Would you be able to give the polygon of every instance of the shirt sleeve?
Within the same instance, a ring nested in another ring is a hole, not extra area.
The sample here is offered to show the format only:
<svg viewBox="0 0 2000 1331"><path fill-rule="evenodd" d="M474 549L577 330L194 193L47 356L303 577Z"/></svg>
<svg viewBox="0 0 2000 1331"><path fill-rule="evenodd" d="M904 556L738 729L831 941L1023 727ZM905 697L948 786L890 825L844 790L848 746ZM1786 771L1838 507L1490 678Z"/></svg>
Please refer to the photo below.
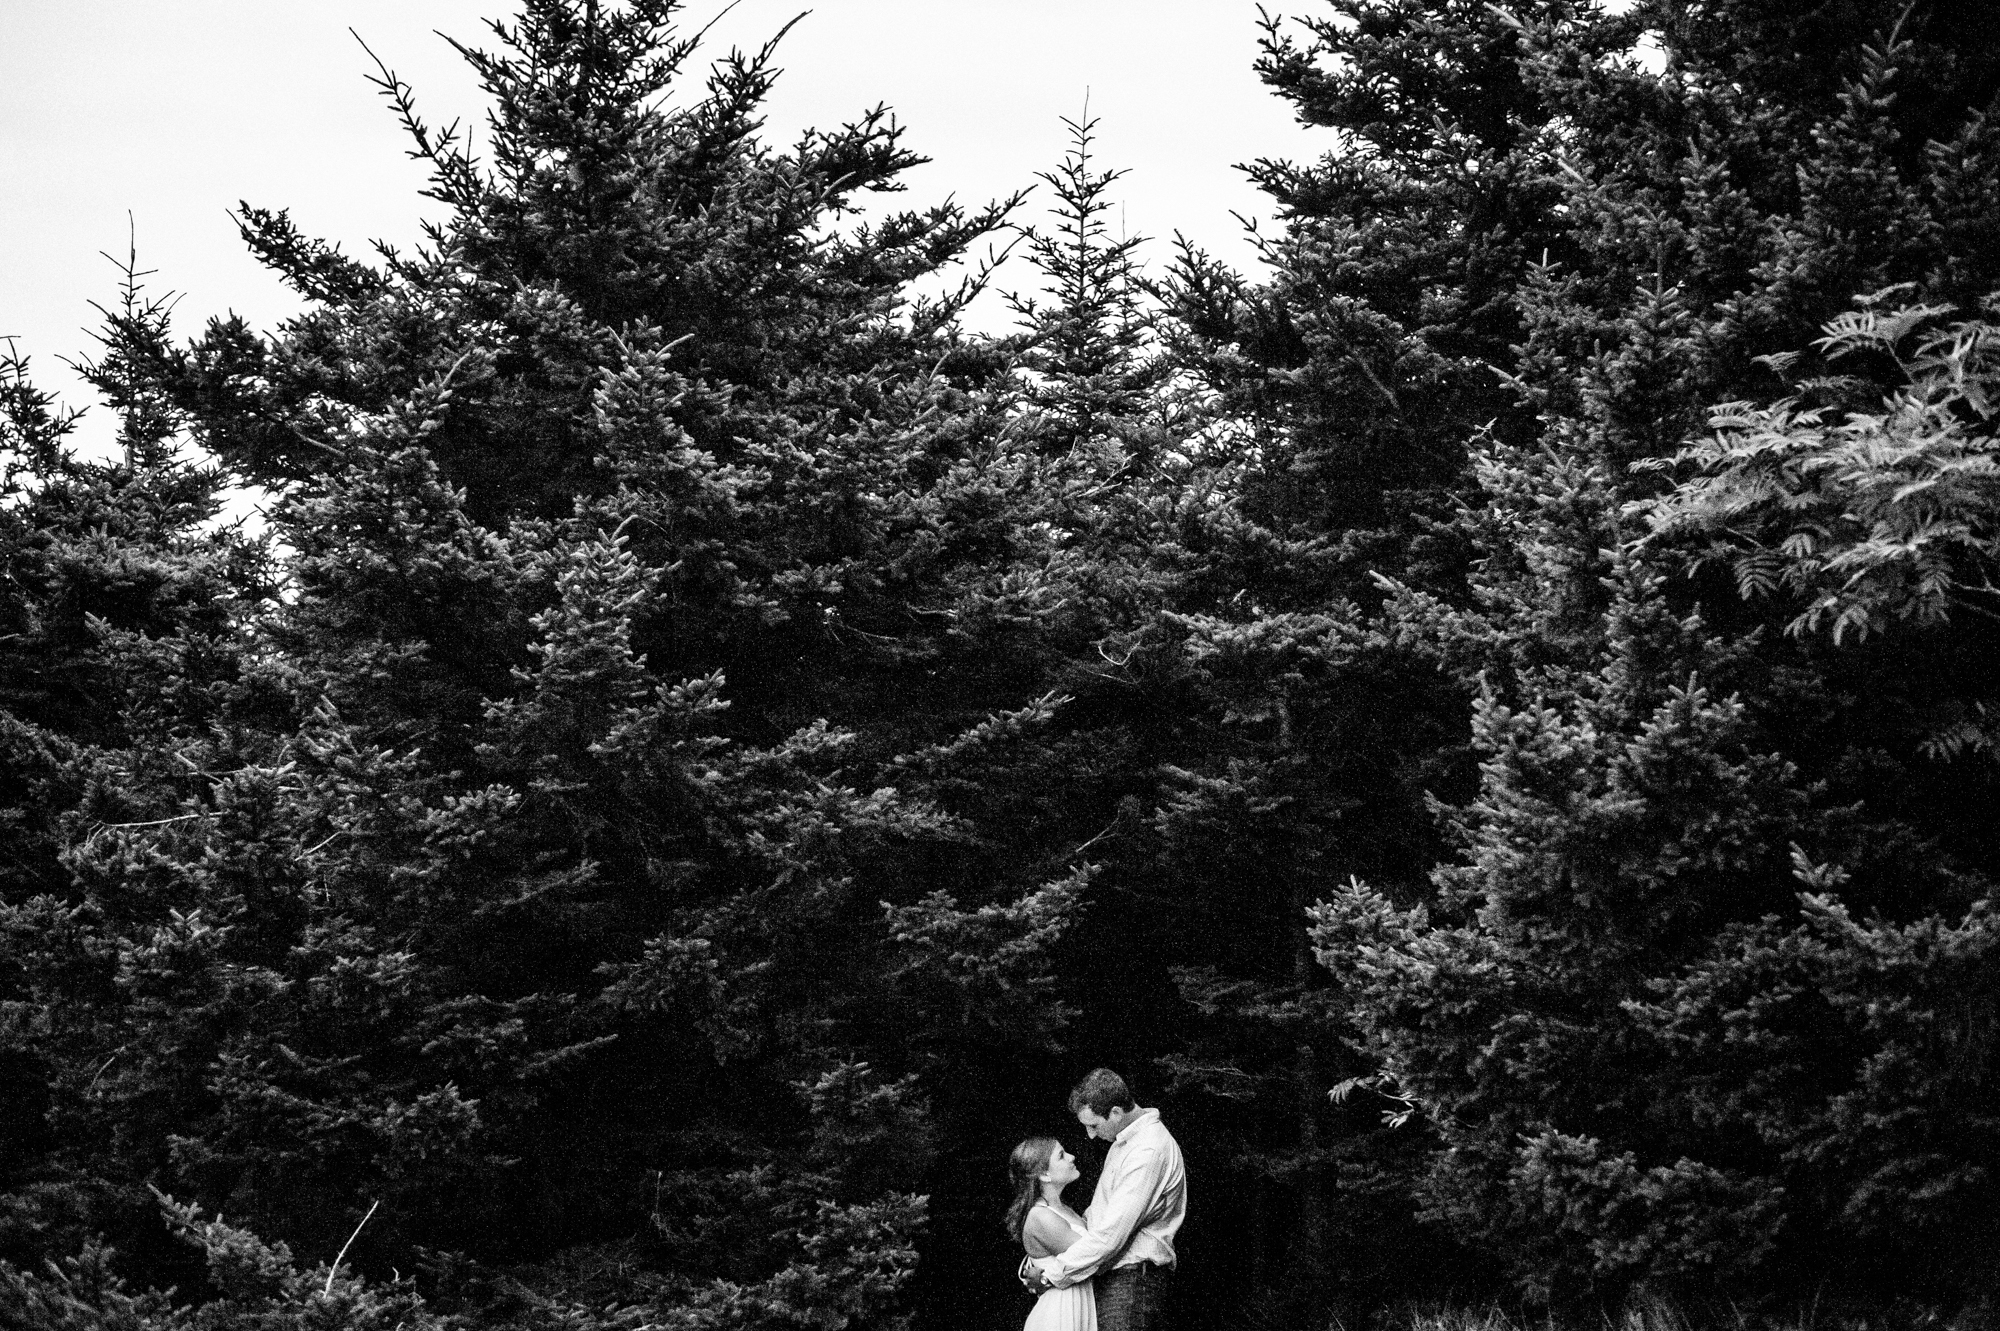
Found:
<svg viewBox="0 0 2000 1331"><path fill-rule="evenodd" d="M1064 1286L1078 1283L1105 1268L1125 1249L1135 1231L1140 1227L1156 1194L1164 1171L1164 1159L1156 1148L1131 1153L1124 1160L1102 1207L1093 1209L1088 1232L1058 1256L1046 1260L1044 1266L1053 1284Z"/></svg>

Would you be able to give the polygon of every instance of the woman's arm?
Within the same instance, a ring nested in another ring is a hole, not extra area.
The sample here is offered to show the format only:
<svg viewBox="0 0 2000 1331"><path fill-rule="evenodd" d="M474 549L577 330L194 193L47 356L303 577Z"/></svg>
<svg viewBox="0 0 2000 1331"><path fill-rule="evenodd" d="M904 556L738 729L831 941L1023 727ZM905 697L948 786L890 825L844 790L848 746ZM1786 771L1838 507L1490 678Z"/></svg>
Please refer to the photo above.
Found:
<svg viewBox="0 0 2000 1331"><path fill-rule="evenodd" d="M1062 1252L1076 1242L1079 1236L1072 1226L1047 1207L1038 1207L1029 1213L1024 1228L1024 1243L1033 1257L1051 1256Z"/></svg>

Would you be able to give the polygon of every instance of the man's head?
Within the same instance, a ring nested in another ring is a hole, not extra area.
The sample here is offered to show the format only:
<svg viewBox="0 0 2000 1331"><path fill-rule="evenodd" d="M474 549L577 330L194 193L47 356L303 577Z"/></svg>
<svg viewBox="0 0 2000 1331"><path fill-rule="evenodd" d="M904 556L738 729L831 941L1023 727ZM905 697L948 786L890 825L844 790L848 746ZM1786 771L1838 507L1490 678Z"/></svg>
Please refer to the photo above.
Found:
<svg viewBox="0 0 2000 1331"><path fill-rule="evenodd" d="M1109 1069L1099 1068L1089 1072L1076 1086L1069 1096L1069 1108L1089 1136L1109 1142L1113 1140L1137 1107L1136 1101L1123 1078Z"/></svg>

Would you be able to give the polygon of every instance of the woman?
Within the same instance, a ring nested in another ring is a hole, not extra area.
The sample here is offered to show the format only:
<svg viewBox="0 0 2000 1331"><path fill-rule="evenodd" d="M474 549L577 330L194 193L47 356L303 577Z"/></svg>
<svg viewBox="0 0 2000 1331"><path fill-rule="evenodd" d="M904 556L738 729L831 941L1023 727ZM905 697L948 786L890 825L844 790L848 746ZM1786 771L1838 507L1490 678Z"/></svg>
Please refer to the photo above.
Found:
<svg viewBox="0 0 2000 1331"><path fill-rule="evenodd" d="M1065 1250L1088 1230L1084 1220L1061 1199L1063 1190L1080 1176L1074 1157L1053 1138L1039 1137L1025 1140L1013 1150L1008 1166L1014 1194L1005 1222L1010 1238L1023 1244L1029 1257L1047 1257ZM1023 1331L1096 1331L1096 1311L1091 1282L1085 1281L1063 1288L1049 1288L1041 1294L1028 1317Z"/></svg>

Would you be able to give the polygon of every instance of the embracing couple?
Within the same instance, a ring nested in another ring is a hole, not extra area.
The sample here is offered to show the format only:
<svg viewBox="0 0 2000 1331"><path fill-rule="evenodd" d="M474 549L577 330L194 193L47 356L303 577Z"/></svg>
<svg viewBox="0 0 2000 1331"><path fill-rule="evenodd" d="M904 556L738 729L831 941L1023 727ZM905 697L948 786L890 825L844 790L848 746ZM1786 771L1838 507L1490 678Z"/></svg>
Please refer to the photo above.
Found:
<svg viewBox="0 0 2000 1331"><path fill-rule="evenodd" d="M1053 1137L1029 1138L1014 1149L1009 1165L1015 1195L1006 1217L1007 1232L1027 1250L1018 1272L1022 1281L1038 1298L1023 1331L1159 1331L1169 1276L1176 1263L1174 1240L1186 1213L1186 1178L1180 1148L1155 1109L1139 1107L1123 1078L1102 1067L1086 1075L1069 1096L1069 1108L1088 1136L1110 1144L1092 1200L1081 1216L1063 1201L1063 1190L1080 1176L1073 1156Z"/></svg>

